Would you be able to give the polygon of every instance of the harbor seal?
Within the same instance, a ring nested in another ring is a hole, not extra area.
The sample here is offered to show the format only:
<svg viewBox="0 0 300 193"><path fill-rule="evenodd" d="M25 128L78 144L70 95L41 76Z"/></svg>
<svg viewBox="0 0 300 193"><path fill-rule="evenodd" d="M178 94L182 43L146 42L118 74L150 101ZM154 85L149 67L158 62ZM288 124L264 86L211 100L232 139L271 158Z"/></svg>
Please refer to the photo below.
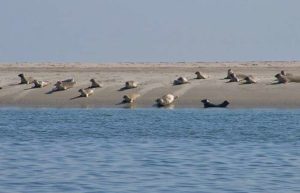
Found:
<svg viewBox="0 0 300 193"><path fill-rule="evenodd" d="M49 82L47 81L41 81L35 80L33 81L34 85L33 88L41 88L49 85Z"/></svg>
<svg viewBox="0 0 300 193"><path fill-rule="evenodd" d="M26 77L24 76L26 75L22 74L17 75L21 78L21 80L20 84L32 84L34 80L34 78L32 77Z"/></svg>
<svg viewBox="0 0 300 193"><path fill-rule="evenodd" d="M135 101L139 96L140 98L140 94L136 93L131 94L125 95L124 94L122 103L131 103L135 102Z"/></svg>
<svg viewBox="0 0 300 193"><path fill-rule="evenodd" d="M206 79L209 77L205 74L202 73L198 71L194 73L197 75L196 79Z"/></svg>
<svg viewBox="0 0 300 193"><path fill-rule="evenodd" d="M125 83L125 87L122 89L128 89L137 88L138 86L138 82L134 81L126 81Z"/></svg>
<svg viewBox="0 0 300 193"><path fill-rule="evenodd" d="M280 73L279 73L275 75L275 79L276 77L279 84L281 83L285 83L284 84L289 82L289 80L287 76L283 75Z"/></svg>
<svg viewBox="0 0 300 193"><path fill-rule="evenodd" d="M179 77L178 79L174 80L173 85L178 85L190 83L187 78L183 77Z"/></svg>
<svg viewBox="0 0 300 193"><path fill-rule="evenodd" d="M244 84L253 84L257 83L257 80L251 75L247 76L244 80L245 80Z"/></svg>
<svg viewBox="0 0 300 193"><path fill-rule="evenodd" d="M80 94L80 97L89 97L89 96L94 94L94 88L85 88L83 89L79 89L78 92L80 92L81 96Z"/></svg>
<svg viewBox="0 0 300 193"><path fill-rule="evenodd" d="M102 88L102 85L99 83L94 79L90 79L91 84L92 83L90 87L88 88Z"/></svg>
<svg viewBox="0 0 300 193"><path fill-rule="evenodd" d="M227 73L227 77L223 78L226 79L232 79L232 74L235 74L236 77L241 80L241 79L245 79L248 75L247 75L240 73L236 73L231 69L229 69Z"/></svg>
<svg viewBox="0 0 300 193"><path fill-rule="evenodd" d="M156 99L157 106L160 107L171 105L177 98L178 100L178 96L174 96L173 94L167 94L165 95L160 98Z"/></svg>
<svg viewBox="0 0 300 193"><path fill-rule="evenodd" d="M249 75L238 73L235 75L240 79L244 79L249 76ZM250 76L251 76L251 75L250 74Z"/></svg>
<svg viewBox="0 0 300 193"><path fill-rule="evenodd" d="M234 73L232 69L228 69L227 74L227 76L223 79L231 79L231 74Z"/></svg>
<svg viewBox="0 0 300 193"><path fill-rule="evenodd" d="M286 75L282 75L286 73L284 72L282 72L282 71L274 76L277 78L279 84L280 83L286 83L291 82L300 83L300 76L295 76L292 74L287 73Z"/></svg>
<svg viewBox="0 0 300 193"><path fill-rule="evenodd" d="M62 81L57 81L57 83L55 85L57 91L66 90L72 88L73 88L76 83L76 81L70 82L71 81L66 82Z"/></svg>
<svg viewBox="0 0 300 193"><path fill-rule="evenodd" d="M239 82L240 80L235 73L231 73L230 76L230 80L227 82Z"/></svg>
<svg viewBox="0 0 300 193"><path fill-rule="evenodd" d="M216 108L225 108L230 104L226 99L223 103L219 104L215 104L211 103L208 99L205 99L200 101L204 104L204 108L211 108L215 107Z"/></svg>

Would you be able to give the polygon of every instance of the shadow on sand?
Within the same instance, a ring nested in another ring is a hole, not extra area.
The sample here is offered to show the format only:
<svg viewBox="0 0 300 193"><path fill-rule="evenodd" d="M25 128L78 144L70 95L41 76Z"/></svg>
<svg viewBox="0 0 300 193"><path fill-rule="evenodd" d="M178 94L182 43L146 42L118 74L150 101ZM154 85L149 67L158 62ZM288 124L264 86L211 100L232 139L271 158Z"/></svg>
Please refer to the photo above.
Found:
<svg viewBox="0 0 300 193"><path fill-rule="evenodd" d="M268 83L265 85L278 85L283 84L285 83L275 82L271 82L273 83Z"/></svg>
<svg viewBox="0 0 300 193"><path fill-rule="evenodd" d="M136 89L134 88L129 88L123 87L117 90L119 91L123 91L132 89Z"/></svg>
<svg viewBox="0 0 300 193"><path fill-rule="evenodd" d="M78 98L82 98L84 97L80 95L72 98L69 99L71 100L80 99Z"/></svg>
<svg viewBox="0 0 300 193"><path fill-rule="evenodd" d="M51 90L45 93L46 94L51 94L56 92L65 91L63 90L59 90L54 88L54 89Z"/></svg>
<svg viewBox="0 0 300 193"><path fill-rule="evenodd" d="M45 88L43 87L38 87L34 86L29 88L23 89L25 90L38 89Z"/></svg>
<svg viewBox="0 0 300 193"><path fill-rule="evenodd" d="M7 85L10 86L15 86L26 85L28 84L20 83L14 83L12 84Z"/></svg>

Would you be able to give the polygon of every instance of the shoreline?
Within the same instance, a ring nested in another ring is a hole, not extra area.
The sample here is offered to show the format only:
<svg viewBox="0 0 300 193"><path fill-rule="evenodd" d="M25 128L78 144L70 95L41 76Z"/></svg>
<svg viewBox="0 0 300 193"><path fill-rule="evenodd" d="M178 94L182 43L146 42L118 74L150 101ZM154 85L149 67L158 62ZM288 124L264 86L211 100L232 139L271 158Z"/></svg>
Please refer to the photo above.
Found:
<svg viewBox="0 0 300 193"><path fill-rule="evenodd" d="M282 70L296 75L300 75L300 61L280 62L269 62L271 61L259 62L252 61L250 62L219 62L215 63L211 62L185 63L111 63L107 64L85 63L16 63L0 64L0 87L4 87L0 91L0 108L12 107L31 108L128 108L128 105L115 105L121 101L123 95L133 93L140 93L141 97L136 100L135 108L154 108L155 100L165 94L171 93L180 97L174 104L174 108L193 108L198 109L203 107L201 100L206 98L211 100L214 103L220 103L227 99L230 102L229 109L274 108L284 109L289 108L295 109L300 108L300 92L298 92L300 83L293 83L272 85L275 79L274 75ZM226 75L228 68L232 68L234 71L252 75L258 78L258 84L242 85L238 83L225 83L228 81L223 79ZM37 89L30 89L32 85L15 85L20 82L18 74L23 73L28 76L31 76L39 80L45 80L50 81L50 85L46 87ZM94 95L87 98L79 98L75 100L70 100L79 95L78 89L89 87L91 78L95 78L103 84L103 88L97 88ZM57 80L61 80L73 77L77 82L74 88L64 91L57 92L50 94L45 94L50 91ZM140 84L139 88L121 91L118 91L128 80L137 80ZM173 86L171 82L180 76L184 76L191 80L191 84ZM203 72L210 77L204 80L194 80L196 70Z"/></svg>
<svg viewBox="0 0 300 193"><path fill-rule="evenodd" d="M142 106L136 107L128 107L122 106L124 107L98 106L79 107L73 106L60 106L58 107L52 106L9 106L1 105L0 107L0 111L3 110L10 110L8 109L17 110L17 109L24 110L38 109L41 110L93 110L184 110L215 111L219 111L217 110L225 111L229 110L230 111L237 111L250 110L250 111L254 110L265 111L274 110L283 111L296 110L296 111L300 110L300 107L248 107L235 107L233 108L229 106L230 107L224 108L203 108L203 106L195 107L180 106L162 107L140 107Z"/></svg>

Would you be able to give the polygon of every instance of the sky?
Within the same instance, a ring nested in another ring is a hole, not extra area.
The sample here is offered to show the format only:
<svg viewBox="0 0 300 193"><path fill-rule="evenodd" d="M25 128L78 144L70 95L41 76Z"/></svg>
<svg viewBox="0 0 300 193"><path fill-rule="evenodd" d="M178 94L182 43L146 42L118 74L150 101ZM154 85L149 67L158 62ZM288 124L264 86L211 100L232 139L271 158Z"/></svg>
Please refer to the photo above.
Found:
<svg viewBox="0 0 300 193"><path fill-rule="evenodd" d="M0 0L0 62L93 62L170 62L223 61L284 60L300 60L300 0L295 0Z"/></svg>

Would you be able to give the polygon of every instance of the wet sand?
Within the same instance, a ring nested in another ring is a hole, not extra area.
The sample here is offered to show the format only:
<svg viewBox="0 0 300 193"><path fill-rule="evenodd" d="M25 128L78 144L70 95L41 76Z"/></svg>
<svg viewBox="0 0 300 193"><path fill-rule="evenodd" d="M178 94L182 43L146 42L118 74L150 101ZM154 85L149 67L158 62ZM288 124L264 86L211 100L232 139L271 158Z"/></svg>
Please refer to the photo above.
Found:
<svg viewBox="0 0 300 193"><path fill-rule="evenodd" d="M180 97L174 104L176 108L202 108L203 106L200 101L207 98L216 103L220 103L227 99L230 103L229 108L300 108L300 83L274 84L275 80L274 75L282 70L296 75L300 75L300 62L229 62L207 63L203 62L187 63L117 63L105 64L83 63L22 63L0 64L0 102L0 106L5 107L9 106L18 107L81 107L85 108L100 107L117 108L130 107L125 104L120 105L123 95L135 92L141 94L141 96L132 107L143 108L153 107L157 98L165 94L171 93ZM257 84L246 85L238 83L227 83L228 80L223 80L229 68L233 69L236 72L255 76L258 80ZM35 78L38 80L46 80L52 82L49 86L42 88L31 89L32 85L17 85L21 81L17 75L21 73ZM94 95L88 98L73 98L79 96L78 89L90 86L89 79L94 78L103 84L103 88L97 88ZM77 82L76 86L70 90L49 93L54 87L55 81L73 77ZM140 84L139 88L129 90L119 91L127 80L137 80ZM184 76L190 79L191 84L175 86L172 85L174 79L180 76ZM201 71L210 77L204 80L195 80L195 71Z"/></svg>

